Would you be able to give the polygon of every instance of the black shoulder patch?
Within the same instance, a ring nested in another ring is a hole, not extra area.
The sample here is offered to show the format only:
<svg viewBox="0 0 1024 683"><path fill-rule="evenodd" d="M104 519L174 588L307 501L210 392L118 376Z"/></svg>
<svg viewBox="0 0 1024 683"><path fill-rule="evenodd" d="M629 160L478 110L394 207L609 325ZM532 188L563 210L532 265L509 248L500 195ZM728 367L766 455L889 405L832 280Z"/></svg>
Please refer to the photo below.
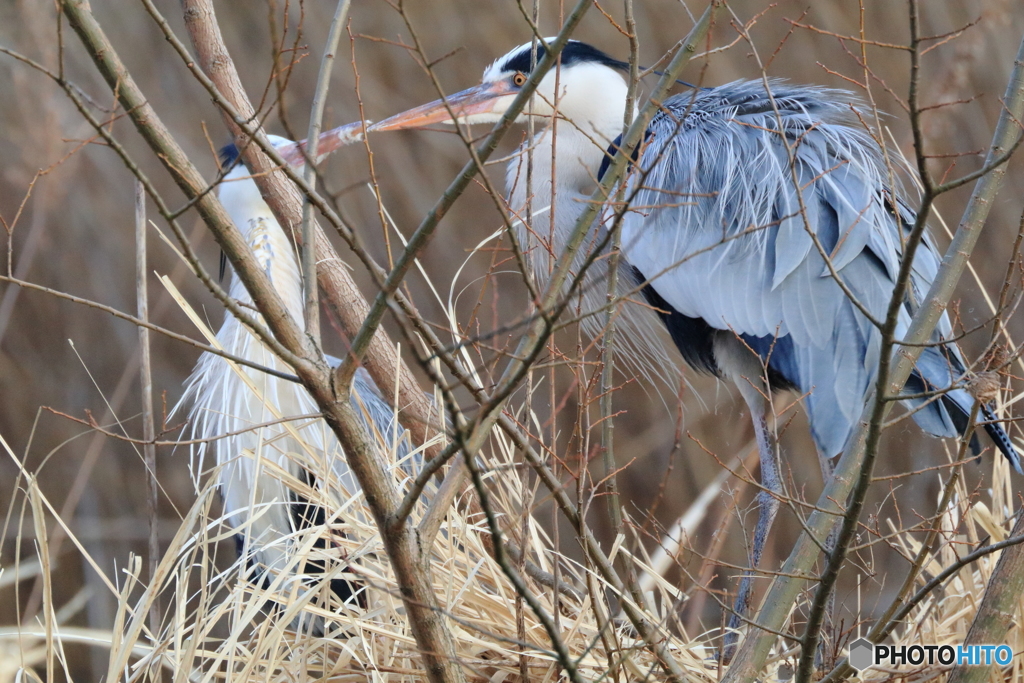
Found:
<svg viewBox="0 0 1024 683"><path fill-rule="evenodd" d="M562 66L566 67L578 63L588 62L602 64L611 68L623 70L628 69L628 64L614 59L600 50L586 43L573 40L567 43L563 49L560 56ZM534 65L532 58L532 46L527 45L511 56L502 64L501 71L523 72L527 74L531 72ZM545 57L546 48L539 43L536 47L536 62L540 62Z"/></svg>
<svg viewBox="0 0 1024 683"><path fill-rule="evenodd" d="M600 165L597 178L600 183L609 167L614 156L618 151L622 143L622 135L620 134L607 149ZM642 145L638 145L633 151L631 158L631 164L636 164L639 159L640 152ZM645 132L644 141L646 142L653 133L649 130Z"/></svg>
<svg viewBox="0 0 1024 683"><path fill-rule="evenodd" d="M239 150L233 142L219 149L219 155L223 171L226 172L232 169L239 161Z"/></svg>
<svg viewBox="0 0 1024 683"><path fill-rule="evenodd" d="M662 298L651 282L647 283L640 291L649 304L654 307L687 364L698 372L705 373L721 378L722 374L717 364L714 352L714 335L716 331L702 318L691 318L680 313ZM633 266L634 275L639 283L646 282L646 278L642 272Z"/></svg>
<svg viewBox="0 0 1024 683"><path fill-rule="evenodd" d="M628 63L611 58L609 55L586 43L575 41L570 41L565 47L562 52L561 59L563 65L569 65L580 62L585 62L598 63L613 68L624 70L628 70Z"/></svg>

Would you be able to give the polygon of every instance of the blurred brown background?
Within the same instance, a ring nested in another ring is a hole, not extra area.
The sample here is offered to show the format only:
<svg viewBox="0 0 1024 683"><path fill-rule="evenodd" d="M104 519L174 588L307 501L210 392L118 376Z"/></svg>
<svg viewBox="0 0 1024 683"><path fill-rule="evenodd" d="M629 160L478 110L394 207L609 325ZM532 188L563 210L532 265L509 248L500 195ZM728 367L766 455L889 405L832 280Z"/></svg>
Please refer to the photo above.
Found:
<svg viewBox="0 0 1024 683"><path fill-rule="evenodd" d="M137 329L96 310L0 284L0 433L54 502L108 573L145 548L145 486L140 454L128 447L40 409L42 405L111 425L108 405L132 435L138 435ZM22 64L0 55L0 215L12 222L38 169L54 168L36 182L10 238L15 276L131 312L135 311L132 177L110 150L93 144L54 166L93 133L57 87ZM749 423L731 389L687 371L695 391L685 390L680 424L675 387L626 386L617 396L617 455L621 464L635 460L619 479L636 517L643 519L664 484L656 517L668 526L720 468L690 437L726 459L752 438ZM1013 0L930 1L921 5L924 35L944 34L977 20L967 32L928 54L924 62L922 102L972 101L928 113L925 127L930 154L985 150L990 139L1012 60L1024 28L1024 15ZM182 145L213 175L216 166L205 133L217 147L228 140L218 113L138 3L97 0L92 5L144 91ZM287 13L289 48L301 23L300 53L311 53L295 65L284 98L285 121L304 132L321 50L335 3L225 0L216 5L227 41L253 101L275 99L271 23L279 33ZM427 0L405 3L408 15L431 60L448 55L435 69L447 93L475 84L486 64L531 36L512 0ZM351 28L365 118L377 120L437 96L414 57L393 42L411 42L404 20L383 0L353 2ZM373 138L373 166L385 206L401 231L409 234L466 160L463 144L450 133L411 132ZM750 31L761 58L767 61L798 19L836 34L858 33L859 5L851 0L814 2L735 0L731 8L743 22L765 11ZM479 186L473 186L451 211L421 261L444 295L468 250L502 224L493 203ZM794 81L851 87L824 68L861 80L857 44L797 28L772 59L769 74ZM359 145L340 152L323 167L328 187L382 262L387 259L365 150ZM987 289L998 292L1020 213L1024 187L1021 160L1014 161L973 260ZM18 0L0 3L0 43L54 68L57 62L56 15L52 3ZM635 7L643 63L652 63L686 34L703 5L693 0L640 0ZM909 58L905 52L868 47L873 93L903 153L912 151L905 114L890 91L905 99ZM73 623L110 627L114 602L67 543L59 556L58 605L89 584L96 590ZM193 498L186 451L159 451L162 532L170 535ZM941 443L921 437L915 425L902 423L887 434L879 474L916 470L941 457ZM173 407L199 352L156 335L153 340L155 390ZM32 538L31 525L23 526L16 465L5 455L0 458L0 508L10 513L0 554L0 567L14 563L16 535ZM817 496L821 481L802 415L782 439L785 465L807 496ZM172 277L216 328L223 312L151 231L149 269ZM335 125L360 119L350 45L346 36L336 64L326 122ZM865 34L882 43L905 43L909 34L905 2L865 1ZM703 82L713 85L760 75L749 46L742 42L710 58ZM110 107L111 97L70 31L65 28L67 74L101 105ZM939 480L931 473L903 482L898 497L907 524L934 506ZM174 206L182 197L124 119L113 128ZM593 9L576 36L625 59L628 41ZM185 317L152 277L151 317L160 325L194 335ZM902 577L903 562L881 552L873 557L871 591L883 597ZM514 279L497 277L499 317L496 325L522 314L525 299ZM959 313L966 328L985 320L987 310L974 283L965 278L959 290ZM777 566L799 529L793 517L783 512L764 565ZM475 302L489 258L474 258L462 273L455 292L467 287L464 310ZM210 270L216 267L218 252L193 213L185 219ZM955 225L970 192L968 187L940 200L939 211ZM411 282L424 315L441 322L443 312L416 277ZM558 0L541 0L543 31L556 33L560 8ZM733 533L723 557L739 564L744 558L742 534ZM737 35L723 16L714 34L715 46L729 44ZM178 2L157 2L184 40ZM89 656L72 648L73 671L88 679ZM0 624L16 623L15 601L0 602ZM977 154L958 159L954 175L978 168ZM710 545L711 519L693 544L701 552ZM985 345L987 331L963 342L968 353ZM276 110L267 123L270 132L288 135ZM717 612L710 603L703 614L708 628L717 625ZM621 3L608 0L603 8L621 21ZM518 130L508 136L507 151L520 141ZM501 187L504 168L497 166L491 175ZM867 616L876 605L873 599L859 608ZM932 166L940 175L949 159ZM988 467L968 472L976 480ZM344 348L333 338L327 348Z"/></svg>

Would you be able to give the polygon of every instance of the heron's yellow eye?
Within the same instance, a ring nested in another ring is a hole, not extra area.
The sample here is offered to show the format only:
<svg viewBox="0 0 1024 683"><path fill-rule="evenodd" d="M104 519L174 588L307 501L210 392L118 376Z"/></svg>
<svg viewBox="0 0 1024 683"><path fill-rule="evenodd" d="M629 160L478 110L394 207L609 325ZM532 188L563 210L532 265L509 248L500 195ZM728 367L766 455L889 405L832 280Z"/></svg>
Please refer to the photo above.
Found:
<svg viewBox="0 0 1024 683"><path fill-rule="evenodd" d="M517 72L512 76L512 80L513 84L517 87L522 87L526 83L527 79L526 75L521 72Z"/></svg>

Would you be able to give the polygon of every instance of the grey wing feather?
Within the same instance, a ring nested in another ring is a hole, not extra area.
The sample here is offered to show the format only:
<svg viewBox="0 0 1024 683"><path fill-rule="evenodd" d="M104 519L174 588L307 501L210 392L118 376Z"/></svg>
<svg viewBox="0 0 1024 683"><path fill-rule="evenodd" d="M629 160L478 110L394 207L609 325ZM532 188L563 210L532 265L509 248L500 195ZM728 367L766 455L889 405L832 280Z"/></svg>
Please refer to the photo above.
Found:
<svg viewBox="0 0 1024 683"><path fill-rule="evenodd" d="M366 370L360 367L356 371L353 378L353 389L352 402L363 419L366 428L379 437L378 441L394 448L396 453L396 459L408 473L419 471L422 462L418 455L414 462L409 462L410 443L400 422L396 420L393 408L384 398L379 388ZM325 359L330 367L336 369L341 365L342 359L325 353Z"/></svg>
<svg viewBox="0 0 1024 683"><path fill-rule="evenodd" d="M660 296L684 316L703 319L712 327L749 338L785 338L768 362L808 395L805 401L816 443L825 455L838 454L859 417L865 397L876 375L880 344L879 331L838 286L823 256L824 251L847 288L876 321L884 318L902 257L902 241L914 216L899 199L903 189L888 185L889 173L874 141L857 123L858 100L847 92L771 82L774 107L761 82L737 82L706 91L670 98L649 128L649 140L633 177L634 205L645 208L625 214L622 245L630 262L648 277ZM914 309L935 276L939 259L930 240L926 239L913 263L912 295L900 313L897 336L905 333ZM955 380L957 349L926 349L917 371L934 388L946 388ZM944 437L957 433L949 401L934 401L914 416L925 430ZM945 315L932 339L937 341L951 332ZM948 395L957 411L967 395L961 391ZM794 164L782 142L782 136L792 150Z"/></svg>
<svg viewBox="0 0 1024 683"><path fill-rule="evenodd" d="M409 455L411 450L409 439L400 423L396 418L393 408L383 397L379 389L367 371L358 367L353 379L353 403L363 416L365 427L382 437L381 442L395 449L396 460L407 473L414 473L419 470L422 463L418 453L415 462L410 462Z"/></svg>

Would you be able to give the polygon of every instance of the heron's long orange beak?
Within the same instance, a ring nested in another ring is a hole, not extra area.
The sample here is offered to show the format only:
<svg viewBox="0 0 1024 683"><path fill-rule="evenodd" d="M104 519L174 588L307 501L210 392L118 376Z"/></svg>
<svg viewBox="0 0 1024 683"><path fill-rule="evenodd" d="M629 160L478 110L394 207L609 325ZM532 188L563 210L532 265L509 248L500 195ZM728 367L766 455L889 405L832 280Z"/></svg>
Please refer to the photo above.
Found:
<svg viewBox="0 0 1024 683"><path fill-rule="evenodd" d="M515 94L516 90L508 81L502 80L483 84L464 90L449 96L444 100L438 100L403 112L370 126L368 131L385 131L425 127L437 123L453 123L452 113L460 122L473 123L475 118L483 119L486 115L494 113L494 108L500 97Z"/></svg>

